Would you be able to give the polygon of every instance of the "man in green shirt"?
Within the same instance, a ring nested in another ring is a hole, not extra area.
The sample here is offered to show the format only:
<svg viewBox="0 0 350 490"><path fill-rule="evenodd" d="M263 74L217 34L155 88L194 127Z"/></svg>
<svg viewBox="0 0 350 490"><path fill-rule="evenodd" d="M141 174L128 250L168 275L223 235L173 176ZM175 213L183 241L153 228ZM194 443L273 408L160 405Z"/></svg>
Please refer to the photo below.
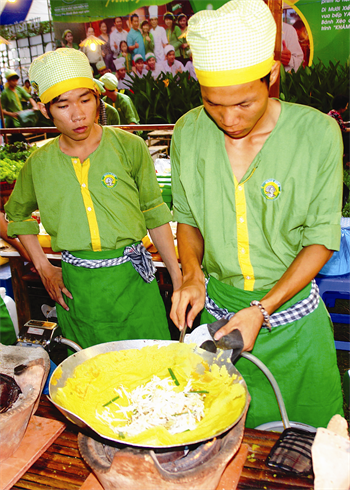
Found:
<svg viewBox="0 0 350 490"><path fill-rule="evenodd" d="M162 199L153 164L146 146L141 138L118 129L98 126L95 122L99 107L99 97L87 58L82 52L65 47L45 54L34 60L29 71L31 82L39 91L41 112L54 123L61 135L34 153L27 161L20 173L5 210L9 219L8 236L18 236L28 252L49 294L57 303L58 320L64 335L85 348L103 342L136 338L170 338L164 307L154 275L151 259L140 242L148 230L168 269L176 289L181 283L181 274L177 262L170 225L171 214ZM37 238L38 224L30 215L39 208L42 223L51 237L52 250L62 252L62 269L52 266L43 252Z"/></svg>
<svg viewBox="0 0 350 490"><path fill-rule="evenodd" d="M200 321L207 323L223 318L230 321L214 335L216 340L236 329L241 331L245 351L250 351L266 364L278 382L291 420L324 427L335 413L342 413L342 398L332 330L328 314L312 280L339 246L341 209L341 142L338 128L326 116L311 108L285 103L269 98L269 88L277 79L280 64L273 59L276 28L272 15L262 0L234 0L215 11L198 12L190 19L187 38L193 54L194 65L201 88L203 106L192 110L177 122L172 140L171 154L174 219L179 223L177 237L183 272L183 285L173 296L172 319L179 328L183 329L187 305L193 306L187 318L189 327L205 305ZM247 426L251 427L281 419L274 393L263 373L247 359L241 358L235 365L245 379L252 398L247 418Z"/></svg>
<svg viewBox="0 0 350 490"><path fill-rule="evenodd" d="M15 71L9 69L5 71L5 76L7 80L6 86L1 95L1 101L3 112L5 116L5 125L7 128L16 127L21 127L21 123L18 117L18 113L23 110L21 100L29 101L34 109L37 110L38 108L36 103L29 93L28 94L24 88L18 85L19 77Z"/></svg>
<svg viewBox="0 0 350 490"><path fill-rule="evenodd" d="M120 118L120 125L139 124L140 120L136 109L132 101L128 95L122 94L118 92L118 80L112 73L107 73L100 78L100 81L104 84L105 90L105 95L102 100L107 103L113 107L118 111Z"/></svg>

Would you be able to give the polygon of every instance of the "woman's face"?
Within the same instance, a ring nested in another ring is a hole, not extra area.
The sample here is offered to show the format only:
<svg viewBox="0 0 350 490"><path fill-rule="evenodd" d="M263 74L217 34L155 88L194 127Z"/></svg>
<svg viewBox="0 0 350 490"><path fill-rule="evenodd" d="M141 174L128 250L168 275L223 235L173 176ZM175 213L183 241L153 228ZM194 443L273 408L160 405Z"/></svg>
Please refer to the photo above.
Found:
<svg viewBox="0 0 350 490"><path fill-rule="evenodd" d="M71 32L68 32L65 37L66 42L70 44L71 43L73 42L73 36Z"/></svg>
<svg viewBox="0 0 350 490"><path fill-rule="evenodd" d="M185 17L181 17L178 21L178 23L181 29L184 29L187 25L187 19Z"/></svg>
<svg viewBox="0 0 350 490"><path fill-rule="evenodd" d="M166 19L164 21L167 28L172 28L173 23L172 19L168 18L164 18Z"/></svg>
<svg viewBox="0 0 350 490"><path fill-rule="evenodd" d="M124 41L122 41L120 45L120 51L123 52L127 52L127 43Z"/></svg>
<svg viewBox="0 0 350 490"><path fill-rule="evenodd" d="M105 23L101 23L100 28L101 33L106 34L107 32L107 25Z"/></svg>
<svg viewBox="0 0 350 490"><path fill-rule="evenodd" d="M144 23L146 24L143 24L142 29L143 32L147 34L148 32L149 34L150 27L148 23Z"/></svg>

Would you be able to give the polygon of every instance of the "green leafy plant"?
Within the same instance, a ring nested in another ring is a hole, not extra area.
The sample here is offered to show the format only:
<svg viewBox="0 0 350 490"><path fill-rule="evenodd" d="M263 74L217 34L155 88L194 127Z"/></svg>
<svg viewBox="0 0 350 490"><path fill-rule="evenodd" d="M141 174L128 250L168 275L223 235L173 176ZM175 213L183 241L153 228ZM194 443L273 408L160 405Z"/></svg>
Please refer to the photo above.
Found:
<svg viewBox="0 0 350 490"><path fill-rule="evenodd" d="M280 89L280 99L285 101L297 103L313 107L327 114L332 109L332 101L335 95L344 94L349 94L349 61L343 65L338 62L334 64L329 60L329 65L325 65L321 60L317 63L304 69L302 66L295 72L286 73L282 66L281 68Z"/></svg>
<svg viewBox="0 0 350 490"><path fill-rule="evenodd" d="M131 98L139 114L141 123L144 124L173 124L184 114L194 107L201 105L201 99L199 83L189 76L188 72L180 73L174 77L170 74L162 73L154 80L150 72L145 77L141 78L135 76L131 89L126 92Z"/></svg>
<svg viewBox="0 0 350 490"><path fill-rule="evenodd" d="M36 149L36 145L32 146L25 142L16 142L13 144L7 144L2 147L0 153L0 181L5 181L11 184L16 180L19 172L23 166L25 162L30 155Z"/></svg>

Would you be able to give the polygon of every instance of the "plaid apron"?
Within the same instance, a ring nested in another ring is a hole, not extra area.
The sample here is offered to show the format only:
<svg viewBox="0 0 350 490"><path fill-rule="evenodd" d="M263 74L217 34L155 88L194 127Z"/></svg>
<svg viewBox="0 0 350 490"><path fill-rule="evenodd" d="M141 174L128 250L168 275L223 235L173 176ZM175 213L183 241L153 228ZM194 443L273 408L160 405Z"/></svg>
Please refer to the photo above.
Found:
<svg viewBox="0 0 350 490"><path fill-rule="evenodd" d="M331 417L337 413L343 414L343 403L340 380L336 357L332 327L328 313L321 299L317 308L297 321L274 327L270 333L266 327L261 329L256 340L252 353L268 367L276 379L281 391L290 420L304 423L317 427L327 425ZM263 373L249 360L241 358L234 364L246 381L252 400L247 414L246 426L252 428L267 422L281 420L278 404L271 385ZM211 276L207 286L208 296L221 308L225 308L231 312L236 312L249 306L251 300L261 300L268 291L245 291L222 283ZM279 308L277 312L285 311L296 303L309 297L311 288L311 283ZM216 318L204 309L200 323L212 323Z"/></svg>
<svg viewBox="0 0 350 490"><path fill-rule="evenodd" d="M62 271L64 283L73 296L73 300L65 297L66 304L70 307L68 312L57 304L57 310L58 322L62 329L63 336L76 342L84 348L101 343L113 341L132 339L170 339L165 309L156 280L152 279L149 273L144 280L137 270L139 266L126 258L125 249L130 247L126 247L113 251L91 252L84 251L71 254L64 252L62 256Z"/></svg>

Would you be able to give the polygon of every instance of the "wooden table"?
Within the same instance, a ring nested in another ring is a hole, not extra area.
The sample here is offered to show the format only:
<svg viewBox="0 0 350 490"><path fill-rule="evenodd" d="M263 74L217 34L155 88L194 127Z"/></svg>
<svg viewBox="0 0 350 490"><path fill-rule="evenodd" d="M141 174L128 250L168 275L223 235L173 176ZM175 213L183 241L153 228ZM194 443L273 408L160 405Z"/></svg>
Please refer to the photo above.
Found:
<svg viewBox="0 0 350 490"><path fill-rule="evenodd" d="M12 488L12 490L78 490L90 474L90 470L80 456L77 444L78 428L66 420L62 414L50 403L46 396L42 396L36 415L60 420L67 423L67 428ZM294 490L313 489L313 478L291 476L287 473L269 469L264 462L266 457L278 437L276 433L246 429L243 442L249 444L249 453L239 482L238 489Z"/></svg>

